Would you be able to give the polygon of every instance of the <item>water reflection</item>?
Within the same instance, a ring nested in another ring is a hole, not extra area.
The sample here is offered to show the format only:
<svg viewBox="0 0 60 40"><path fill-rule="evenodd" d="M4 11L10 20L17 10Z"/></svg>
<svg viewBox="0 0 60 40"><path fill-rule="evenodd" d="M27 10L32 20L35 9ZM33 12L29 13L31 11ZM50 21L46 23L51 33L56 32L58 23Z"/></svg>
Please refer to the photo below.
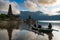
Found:
<svg viewBox="0 0 60 40"><path fill-rule="evenodd" d="M1 22L0 25L1 30L2 29L6 29L8 33L9 40L11 40L12 36L12 33L13 29L19 29L20 21L0 21Z"/></svg>
<svg viewBox="0 0 60 40"><path fill-rule="evenodd" d="M57 31L49 32L49 33L44 33L44 36L36 34L34 32L31 31L25 31L25 30L23 31L19 29L19 31L18 32L13 30L13 33L12 33L12 40L20 40L20 38L24 40L60 40L60 27L59 27L60 25L57 25L57 24L53 24L53 29L59 30L59 32L56 32ZM25 27L23 29L25 29L26 28L26 25L25 24L20 25L20 23L17 23L17 22L13 23L11 22L11 23L9 23L7 22L7 23L5 22L5 23L2 22L2 24L0 23L1 24L0 26L2 25L2 27L19 27L20 26L20 28ZM0 40L8 40L8 34L7 31L5 31L0 29ZM43 27L47 28L48 24L47 22L46 24L45 23L42 23L42 24L40 23ZM11 26L8 26L8 24ZM15 24L14 26L13 24ZM37 35L39 36L37 37ZM26 38L26 39L23 38ZM48 34L46 35L46 34ZM18 24L19 24L19 25ZM45 25L44 24L45 24ZM32 32L32 33L31 33ZM28 38L28 39L27 39Z"/></svg>
<svg viewBox="0 0 60 40"><path fill-rule="evenodd" d="M48 35L48 38L50 40L52 40L53 36L53 33L51 32L46 34Z"/></svg>
<svg viewBox="0 0 60 40"><path fill-rule="evenodd" d="M49 23L48 28L42 28L42 26L40 25L37 26L35 23L33 27L32 26L32 31L38 34L39 35L43 35L43 37L45 33L46 35L47 33L49 40L52 40L53 35L52 31L58 31L53 29L52 30L52 25L53 24Z"/></svg>

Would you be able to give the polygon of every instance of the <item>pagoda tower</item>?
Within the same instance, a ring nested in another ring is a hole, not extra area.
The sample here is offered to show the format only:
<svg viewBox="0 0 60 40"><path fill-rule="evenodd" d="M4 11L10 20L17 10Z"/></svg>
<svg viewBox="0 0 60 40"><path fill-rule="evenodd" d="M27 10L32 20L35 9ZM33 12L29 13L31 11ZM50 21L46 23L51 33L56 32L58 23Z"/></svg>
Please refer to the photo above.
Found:
<svg viewBox="0 0 60 40"><path fill-rule="evenodd" d="M12 10L11 4L9 5L8 14L9 16L13 15Z"/></svg>

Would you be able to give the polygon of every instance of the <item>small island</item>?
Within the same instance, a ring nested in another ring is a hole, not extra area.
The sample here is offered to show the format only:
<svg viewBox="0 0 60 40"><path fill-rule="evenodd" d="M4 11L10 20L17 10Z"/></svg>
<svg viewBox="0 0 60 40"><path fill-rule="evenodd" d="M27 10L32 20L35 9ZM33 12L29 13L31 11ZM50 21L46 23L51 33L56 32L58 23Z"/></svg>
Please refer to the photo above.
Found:
<svg viewBox="0 0 60 40"><path fill-rule="evenodd" d="M13 15L12 11L11 4L9 5L8 14L0 14L0 29L6 29L8 33L9 39L10 40L11 40L12 34L13 29L19 29L19 26L22 21L21 20L18 15Z"/></svg>
<svg viewBox="0 0 60 40"><path fill-rule="evenodd" d="M1 13L0 16L0 20L8 20L6 21L11 20L20 20L19 15L15 15L12 13L12 9L10 4L9 6L8 13L6 14Z"/></svg>

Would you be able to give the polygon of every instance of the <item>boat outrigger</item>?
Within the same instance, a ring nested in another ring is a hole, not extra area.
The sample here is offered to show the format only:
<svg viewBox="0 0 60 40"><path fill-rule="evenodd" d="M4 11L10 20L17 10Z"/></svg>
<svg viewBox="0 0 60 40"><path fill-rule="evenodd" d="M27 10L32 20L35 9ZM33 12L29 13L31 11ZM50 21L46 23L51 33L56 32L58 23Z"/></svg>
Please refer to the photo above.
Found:
<svg viewBox="0 0 60 40"><path fill-rule="evenodd" d="M39 31L44 33L48 33L53 31L57 31L59 30L51 29L45 28L41 28L40 30L36 28L32 28L32 30Z"/></svg>

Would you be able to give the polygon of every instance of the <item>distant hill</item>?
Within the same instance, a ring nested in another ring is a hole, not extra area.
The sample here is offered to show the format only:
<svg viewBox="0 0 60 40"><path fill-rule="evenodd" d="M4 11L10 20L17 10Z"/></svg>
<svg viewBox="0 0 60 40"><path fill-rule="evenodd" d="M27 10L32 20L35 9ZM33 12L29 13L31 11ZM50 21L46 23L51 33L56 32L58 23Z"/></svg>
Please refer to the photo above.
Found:
<svg viewBox="0 0 60 40"><path fill-rule="evenodd" d="M37 20L60 20L60 15L49 16L45 14L42 13L44 12L38 11L34 12L26 11L21 11L20 17L23 19L27 19L29 15L30 16L34 19Z"/></svg>
<svg viewBox="0 0 60 40"><path fill-rule="evenodd" d="M27 17L30 16L32 17L32 19L39 20L60 20L60 15L49 16L40 11L33 12L27 11L21 11L20 14L20 18L25 19L29 18ZM1 12L0 10L0 15L2 13L7 14L7 12Z"/></svg>

